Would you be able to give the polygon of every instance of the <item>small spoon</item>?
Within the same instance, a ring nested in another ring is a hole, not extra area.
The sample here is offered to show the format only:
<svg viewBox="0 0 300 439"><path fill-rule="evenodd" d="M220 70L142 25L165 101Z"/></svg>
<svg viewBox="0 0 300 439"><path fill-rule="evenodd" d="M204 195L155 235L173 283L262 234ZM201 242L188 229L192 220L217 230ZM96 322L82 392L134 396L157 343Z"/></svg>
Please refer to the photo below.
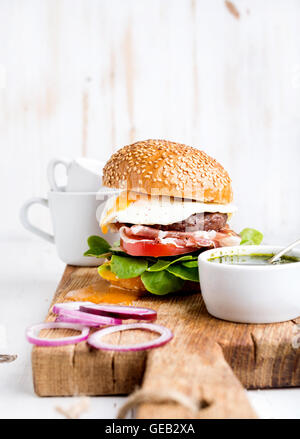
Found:
<svg viewBox="0 0 300 439"><path fill-rule="evenodd" d="M280 251L281 252L279 252L269 259L268 260L267 262L271 264L275 262L283 255L296 246L300 244L300 239L299 239Z"/></svg>

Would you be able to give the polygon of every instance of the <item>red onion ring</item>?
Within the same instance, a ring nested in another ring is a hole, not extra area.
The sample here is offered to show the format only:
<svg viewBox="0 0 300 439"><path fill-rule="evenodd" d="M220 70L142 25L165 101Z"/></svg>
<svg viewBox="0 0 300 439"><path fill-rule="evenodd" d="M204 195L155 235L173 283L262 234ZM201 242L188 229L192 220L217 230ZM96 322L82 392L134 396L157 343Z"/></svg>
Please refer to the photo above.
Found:
<svg viewBox="0 0 300 439"><path fill-rule="evenodd" d="M98 327L100 326L99 323L94 323L87 319L75 317L69 317L62 314L61 314L56 317L55 322L62 322L73 323L83 325L89 327Z"/></svg>
<svg viewBox="0 0 300 439"><path fill-rule="evenodd" d="M93 347L97 349L105 350L124 351L137 351L144 350L152 348L159 347L165 344L173 338L173 333L167 328L163 326L155 324L149 323L134 323L132 324L125 324L112 327L107 327L99 330L94 333L88 338L87 342ZM129 330L132 329L142 329L154 332L161 334L158 338L153 340L138 344L128 345L114 345L102 342L101 343L101 338L105 335L120 331Z"/></svg>
<svg viewBox="0 0 300 439"><path fill-rule="evenodd" d="M46 322L29 327L26 331L26 337L29 342L38 346L61 346L65 345L78 343L82 341L87 340L89 333L89 328L81 325L68 323L56 322ZM81 332L81 334L79 335L57 338L53 339L41 338L38 336L39 332L43 329L55 329L53 328L62 329L73 329Z"/></svg>
<svg viewBox="0 0 300 439"><path fill-rule="evenodd" d="M80 306L85 304L88 305L93 305L93 303L91 302L77 301L79 302L74 301L70 302L63 302L54 304L52 311L52 312L56 314L60 314L60 311L66 309L79 310Z"/></svg>
<svg viewBox="0 0 300 439"><path fill-rule="evenodd" d="M131 319L152 321L156 320L157 316L156 311L148 308L137 307L131 306L111 305L89 304L85 303L82 305L80 305L79 310L87 313L116 318L125 319Z"/></svg>
<svg viewBox="0 0 300 439"><path fill-rule="evenodd" d="M63 315L65 317L77 320L77 323L85 325L93 326L114 325L118 325L123 322L119 319L118 319L86 313L87 312L80 311L80 305L85 302L71 302L67 303L58 303L53 306L53 312L59 315L59 316Z"/></svg>

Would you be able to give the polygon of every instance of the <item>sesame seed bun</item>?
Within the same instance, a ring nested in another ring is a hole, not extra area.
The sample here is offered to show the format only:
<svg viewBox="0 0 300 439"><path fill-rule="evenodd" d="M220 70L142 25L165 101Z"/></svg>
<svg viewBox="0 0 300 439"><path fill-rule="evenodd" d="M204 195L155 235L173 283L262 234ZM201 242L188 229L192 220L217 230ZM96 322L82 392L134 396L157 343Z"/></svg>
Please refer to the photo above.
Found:
<svg viewBox="0 0 300 439"><path fill-rule="evenodd" d="M186 145L164 140L153 140L149 139L126 146L115 153L106 164L103 171L103 184L108 187L128 190L153 195L165 195L183 198L194 199L201 202L225 204L232 202L231 179L223 167L215 160L202 151Z"/></svg>

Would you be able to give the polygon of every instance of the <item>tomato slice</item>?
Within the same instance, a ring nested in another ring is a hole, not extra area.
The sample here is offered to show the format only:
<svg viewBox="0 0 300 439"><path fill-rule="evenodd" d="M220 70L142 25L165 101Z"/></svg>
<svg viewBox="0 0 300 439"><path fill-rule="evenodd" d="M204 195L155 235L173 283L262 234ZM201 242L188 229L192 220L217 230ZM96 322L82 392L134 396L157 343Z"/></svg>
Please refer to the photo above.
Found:
<svg viewBox="0 0 300 439"><path fill-rule="evenodd" d="M172 256L177 255L194 252L194 251L199 250L195 247L177 247L172 244L167 244L157 243L153 240L136 240L130 239L130 243L120 238L120 246L123 251L132 256L148 256L157 257Z"/></svg>

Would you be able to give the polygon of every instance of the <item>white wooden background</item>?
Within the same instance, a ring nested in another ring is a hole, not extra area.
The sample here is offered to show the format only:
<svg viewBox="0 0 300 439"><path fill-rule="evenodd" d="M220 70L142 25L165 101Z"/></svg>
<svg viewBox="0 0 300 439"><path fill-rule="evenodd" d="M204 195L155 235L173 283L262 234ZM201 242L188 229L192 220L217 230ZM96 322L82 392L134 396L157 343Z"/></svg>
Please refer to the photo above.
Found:
<svg viewBox="0 0 300 439"><path fill-rule="evenodd" d="M47 163L54 156L86 156L104 159L121 146L140 139L165 138L202 148L217 159L228 169L234 182L235 200L240 208L233 222L238 232L244 226L255 226L264 232L268 242L279 242L300 237L300 37L299 32L300 0L233 0L234 4L218 0L0 0L0 146L1 233L20 237L23 232L18 220L18 209L26 198L45 194L47 190L45 171ZM34 211L36 221L47 224L47 212Z"/></svg>

